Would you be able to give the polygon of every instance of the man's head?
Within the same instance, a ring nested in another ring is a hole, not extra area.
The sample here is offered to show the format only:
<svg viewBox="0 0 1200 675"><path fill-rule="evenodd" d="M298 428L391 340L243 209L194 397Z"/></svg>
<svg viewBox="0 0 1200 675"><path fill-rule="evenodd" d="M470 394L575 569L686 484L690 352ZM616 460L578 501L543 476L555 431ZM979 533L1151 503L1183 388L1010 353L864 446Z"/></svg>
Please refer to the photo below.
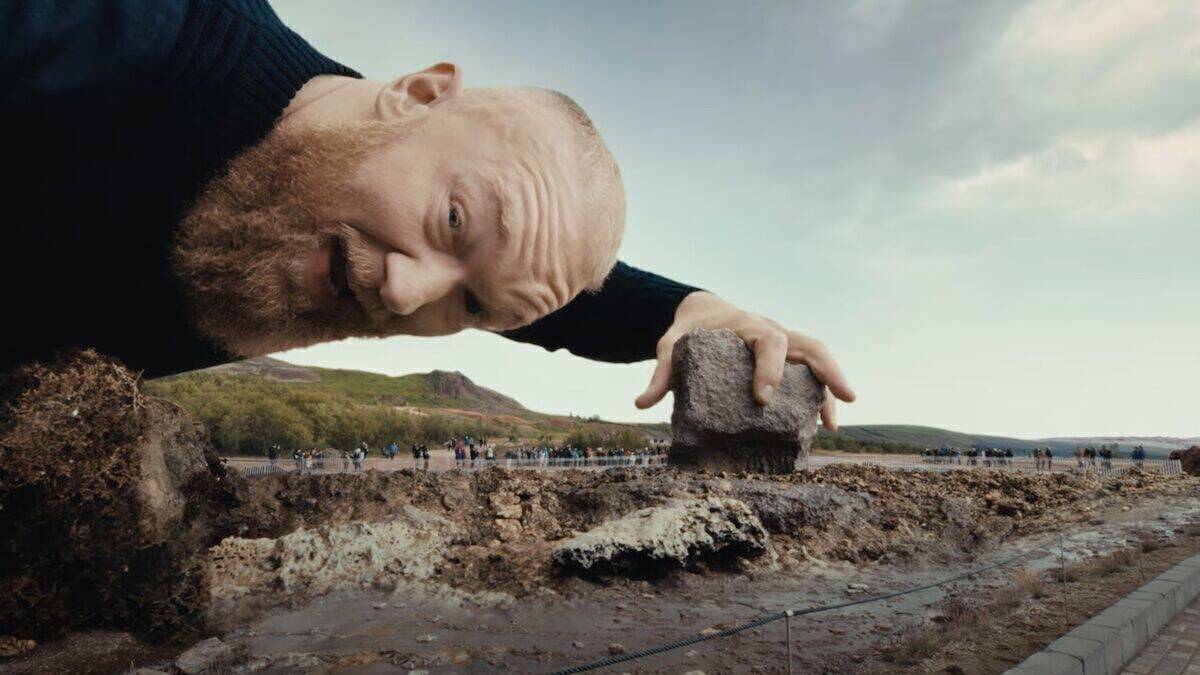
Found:
<svg viewBox="0 0 1200 675"><path fill-rule="evenodd" d="M472 327L499 330L523 326L565 305L581 291L597 288L614 263L624 224L624 198L618 169L587 116L567 96L541 89L461 89L458 69L447 63L382 84L352 82L313 105L282 124L265 140L233 160L223 175L211 181L184 220L176 244L174 265L190 297L198 328L234 353L252 355L351 336L442 335Z"/></svg>

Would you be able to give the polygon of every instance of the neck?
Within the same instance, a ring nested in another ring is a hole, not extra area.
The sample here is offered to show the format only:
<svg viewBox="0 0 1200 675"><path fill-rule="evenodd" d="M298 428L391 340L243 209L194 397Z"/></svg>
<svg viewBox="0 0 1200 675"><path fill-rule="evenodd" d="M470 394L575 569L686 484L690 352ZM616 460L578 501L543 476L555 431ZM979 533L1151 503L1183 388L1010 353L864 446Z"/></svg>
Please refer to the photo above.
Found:
<svg viewBox="0 0 1200 675"><path fill-rule="evenodd" d="M292 129L344 122L364 121L376 118L374 102L383 85L377 82L341 76L323 75L309 80L293 98L276 124L277 128Z"/></svg>

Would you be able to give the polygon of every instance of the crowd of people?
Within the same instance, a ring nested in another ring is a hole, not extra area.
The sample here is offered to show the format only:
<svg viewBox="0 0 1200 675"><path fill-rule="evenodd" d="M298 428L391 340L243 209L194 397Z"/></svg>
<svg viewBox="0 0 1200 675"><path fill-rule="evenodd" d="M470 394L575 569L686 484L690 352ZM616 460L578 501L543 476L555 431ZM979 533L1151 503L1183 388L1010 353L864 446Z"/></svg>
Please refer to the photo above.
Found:
<svg viewBox="0 0 1200 675"><path fill-rule="evenodd" d="M614 448L583 446L545 441L530 445L507 446L498 457L497 446L486 439L464 435L451 438L442 445L453 454L455 468L464 469L499 465L501 458L505 467L524 466L565 466L582 467L620 465L647 465L665 460L668 444L656 440L640 448ZM339 451L330 448L296 449L291 453L295 470L301 473L320 472L326 469L326 458L341 457L341 472L363 471L365 459L371 454L371 447L364 441L352 450ZM413 442L409 447L414 468L429 469L431 455L429 446ZM383 459L393 461L401 454L399 444L393 441L378 452ZM268 464L274 470L283 451L277 443L267 449Z"/></svg>
<svg viewBox="0 0 1200 675"><path fill-rule="evenodd" d="M1015 455L1011 448L982 448L975 446L965 450L950 446L944 445L937 449L925 448L922 452L923 461L930 463L980 465L987 467L1012 465ZM1110 471L1113 467L1112 460L1120 456L1116 446L1102 445L1098 448L1090 446L1078 446L1073 450L1077 468ZM1051 447L1034 447L1029 454L1034 460L1036 471L1052 471L1055 454ZM1133 447L1129 458L1138 466L1143 465L1148 456L1144 446Z"/></svg>
<svg viewBox="0 0 1200 675"><path fill-rule="evenodd" d="M966 464L972 466L982 465L987 467L1008 465L1012 464L1014 454L1011 449L972 446L964 451L956 447L944 445L937 449L925 448L922 453L923 460L932 463L957 464Z"/></svg>

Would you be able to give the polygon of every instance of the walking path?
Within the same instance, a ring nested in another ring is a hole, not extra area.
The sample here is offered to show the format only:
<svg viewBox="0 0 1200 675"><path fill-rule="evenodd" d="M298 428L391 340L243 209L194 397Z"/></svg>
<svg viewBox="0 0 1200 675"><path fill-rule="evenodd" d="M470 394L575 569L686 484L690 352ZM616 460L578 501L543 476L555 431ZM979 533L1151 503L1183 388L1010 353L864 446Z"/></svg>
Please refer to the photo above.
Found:
<svg viewBox="0 0 1200 675"><path fill-rule="evenodd" d="M1126 666L1122 673L1136 675L1193 675L1200 674L1200 599L1199 598L1172 619L1133 661Z"/></svg>

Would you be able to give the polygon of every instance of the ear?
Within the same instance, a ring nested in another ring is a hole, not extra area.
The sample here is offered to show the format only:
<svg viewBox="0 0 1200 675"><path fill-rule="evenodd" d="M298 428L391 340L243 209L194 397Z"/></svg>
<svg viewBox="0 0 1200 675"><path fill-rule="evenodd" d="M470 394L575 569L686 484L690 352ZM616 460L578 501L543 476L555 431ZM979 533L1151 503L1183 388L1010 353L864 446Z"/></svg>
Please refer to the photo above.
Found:
<svg viewBox="0 0 1200 675"><path fill-rule="evenodd" d="M442 62L423 70L405 75L384 86L377 96L375 104L376 114L383 120L395 119L409 115L417 110L433 106L457 95L461 90L461 71L455 64Z"/></svg>

